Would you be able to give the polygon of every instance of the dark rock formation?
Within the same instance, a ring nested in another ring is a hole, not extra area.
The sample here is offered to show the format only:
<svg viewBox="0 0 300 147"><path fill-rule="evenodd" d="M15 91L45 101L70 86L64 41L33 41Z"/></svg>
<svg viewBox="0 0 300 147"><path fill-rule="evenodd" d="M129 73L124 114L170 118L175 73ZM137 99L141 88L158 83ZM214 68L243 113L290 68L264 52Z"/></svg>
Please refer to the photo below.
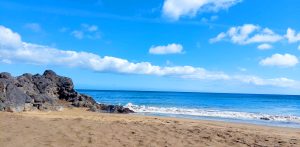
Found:
<svg viewBox="0 0 300 147"><path fill-rule="evenodd" d="M261 120L270 120L270 118L264 117L260 117Z"/></svg>
<svg viewBox="0 0 300 147"><path fill-rule="evenodd" d="M43 75L35 74L37 75L32 75L27 73L17 77L13 77L8 73L4 72L0 73L0 111L18 112L23 111L28 111L37 109L42 110L61 110L64 106L80 107L84 107L89 108L90 111L98 112L121 113L132 113L133 111L127 108L121 106L111 105L98 104L92 97L82 94L80 94L74 90L74 86L72 81L70 78L64 77L58 75L54 72L50 70L46 70Z"/></svg>

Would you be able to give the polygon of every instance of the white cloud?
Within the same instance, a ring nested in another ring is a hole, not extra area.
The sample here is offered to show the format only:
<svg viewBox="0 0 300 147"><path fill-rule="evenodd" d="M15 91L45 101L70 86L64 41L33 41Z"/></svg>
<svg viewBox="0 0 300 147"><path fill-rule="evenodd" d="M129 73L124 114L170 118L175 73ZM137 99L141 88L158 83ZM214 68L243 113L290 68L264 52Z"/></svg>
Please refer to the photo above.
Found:
<svg viewBox="0 0 300 147"><path fill-rule="evenodd" d="M289 54L275 54L270 57L268 57L260 61L260 64L264 66L273 66L288 67L292 67L298 64L298 62L299 62L297 57L293 55Z"/></svg>
<svg viewBox="0 0 300 147"><path fill-rule="evenodd" d="M296 34L296 31L290 28L289 29L288 27L287 32L285 36L288 40L289 43L294 43L300 41L300 33Z"/></svg>
<svg viewBox="0 0 300 147"><path fill-rule="evenodd" d="M246 72L247 70L247 69L242 67L238 67L238 70L242 72Z"/></svg>
<svg viewBox="0 0 300 147"><path fill-rule="evenodd" d="M84 33L81 31L75 30L71 32L71 36L72 34L75 38L79 39L83 39Z"/></svg>
<svg viewBox="0 0 300 147"><path fill-rule="evenodd" d="M247 43L255 43L268 42L272 43L277 42L283 39L282 36L279 35L274 33L273 31L267 28L264 28L266 29L262 29L264 30L258 34L256 34L250 38L249 37L248 41L245 42Z"/></svg>
<svg viewBox="0 0 300 147"><path fill-rule="evenodd" d="M283 39L283 37L275 33L271 30L268 28L261 28L260 26L251 24L245 24L242 26L232 27L226 32L222 32L219 34L214 38L210 39L210 42L213 43L224 40L228 40L232 42L233 43L242 45L254 43L272 43L277 42Z"/></svg>
<svg viewBox="0 0 300 147"><path fill-rule="evenodd" d="M240 76L229 75L222 72L209 71L201 67L185 66L161 66L153 65L148 62L131 62L125 59L108 56L100 57L102 56L87 52L81 52L69 50L61 50L47 46L29 43L22 41L20 35L3 26L0 26L0 61L11 63L18 63L40 65L53 65L84 68L98 72L104 72L126 74L139 74L148 75L165 76L190 79L211 80L224 80L228 81L233 80L245 83L249 83L255 85L285 87L296 88L300 88L299 82L286 78L264 79L259 77L239 75Z"/></svg>
<svg viewBox="0 0 300 147"><path fill-rule="evenodd" d="M255 85L264 86L268 85L268 86L285 87L299 87L300 85L299 81L297 81L283 77L279 78L264 79L256 76L234 76L234 78L245 83L253 84Z"/></svg>
<svg viewBox="0 0 300 147"><path fill-rule="evenodd" d="M267 50L272 48L272 45L265 43L264 44L260 44L257 48L261 50Z"/></svg>
<svg viewBox="0 0 300 147"><path fill-rule="evenodd" d="M22 43L21 38L18 33L12 32L10 29L0 25L0 45L1 49L6 48L4 49L17 48L23 46L21 45Z"/></svg>
<svg viewBox="0 0 300 147"><path fill-rule="evenodd" d="M72 36L78 39L82 39L86 38L91 39L99 39L101 38L101 34L99 30L98 31L98 26L94 25L85 24L81 24L80 28L72 31L70 33ZM61 28L61 32L65 32L70 29L66 28L63 28L62 30Z"/></svg>
<svg viewBox="0 0 300 147"><path fill-rule="evenodd" d="M11 64L12 62L10 60L6 59L2 59L0 62L3 63L7 64Z"/></svg>
<svg viewBox="0 0 300 147"><path fill-rule="evenodd" d="M43 30L42 29L40 25L41 24L35 23L28 23L24 25L24 27L30 30L35 32L39 32Z"/></svg>
<svg viewBox="0 0 300 147"><path fill-rule="evenodd" d="M213 43L218 42L224 39L225 37L226 39L227 34L223 32L219 34L214 38L210 39L210 42Z"/></svg>
<svg viewBox="0 0 300 147"><path fill-rule="evenodd" d="M171 43L173 44L169 44L165 46L153 46L149 49L149 53L152 54L175 54L182 53L183 49L183 46L180 44Z"/></svg>
<svg viewBox="0 0 300 147"><path fill-rule="evenodd" d="M82 27L88 31L90 32L94 32L98 30L98 26L94 25L84 24L82 24Z"/></svg>
<svg viewBox="0 0 300 147"><path fill-rule="evenodd" d="M165 0L163 6L163 15L173 20L178 20L180 17L185 16L193 17L196 16L197 13L202 12L216 12L220 10L225 10L234 5L242 1L243 0Z"/></svg>

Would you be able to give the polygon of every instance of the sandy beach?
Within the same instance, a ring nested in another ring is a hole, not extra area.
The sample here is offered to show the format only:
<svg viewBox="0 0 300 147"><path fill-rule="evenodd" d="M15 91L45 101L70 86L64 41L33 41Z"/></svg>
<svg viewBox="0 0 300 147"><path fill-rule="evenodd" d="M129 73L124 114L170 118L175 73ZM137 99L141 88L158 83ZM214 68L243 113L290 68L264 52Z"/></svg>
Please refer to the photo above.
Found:
<svg viewBox="0 0 300 147"><path fill-rule="evenodd" d="M196 146L287 146L300 146L300 129L259 126L254 125L208 121L191 120L146 116L127 114L109 114L89 112L81 108L65 109L59 112L43 112L39 111L15 113L0 112L0 146L5 147L12 147L21 146L25 147L44 146L112 146L116 147L121 146Z"/></svg>

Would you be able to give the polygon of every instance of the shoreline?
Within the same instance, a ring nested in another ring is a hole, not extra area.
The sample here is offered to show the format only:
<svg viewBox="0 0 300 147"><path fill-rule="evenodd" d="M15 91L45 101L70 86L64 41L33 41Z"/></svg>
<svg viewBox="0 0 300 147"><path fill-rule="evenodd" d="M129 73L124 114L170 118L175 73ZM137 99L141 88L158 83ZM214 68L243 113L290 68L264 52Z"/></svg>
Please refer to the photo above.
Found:
<svg viewBox="0 0 300 147"><path fill-rule="evenodd" d="M258 122L263 120L251 120L227 119L225 117L224 121L221 117L221 119L217 118L213 119L207 118L196 118L180 117L176 117L160 115L150 114L149 115L145 114L131 113L133 114L125 114L128 115L143 116L152 118L153 117L158 117L164 119L162 118L169 119L187 120L194 121L204 122L221 123L227 123L231 124L244 125L251 126L251 125L259 127L259 126L263 127L280 128L286 129L284 128L291 129L299 129L300 131L300 127L295 127L279 125L274 125L267 122L265 123L252 123L252 121L254 122ZM277 123L279 122L274 122Z"/></svg>
<svg viewBox="0 0 300 147"><path fill-rule="evenodd" d="M44 112L38 111L34 111L18 113L14 113L0 112L1 123L0 124L1 131L0 136L0 146L35 146L39 145L48 146L97 146L101 145L116 146L207 146L247 146L251 145L276 146L300 146L300 129L281 127L266 126L251 124L205 120L198 120L190 119L155 116L148 116L136 114L114 114L89 112L82 108L73 108L60 111Z"/></svg>
<svg viewBox="0 0 300 147"><path fill-rule="evenodd" d="M132 113L122 114L114 113L110 113L92 112L85 108L79 108L73 107L75 108L63 108L66 110L58 111L27 111L16 113L12 113L19 115L23 116L36 117L44 117L55 118L60 116L60 114L55 112L59 112L66 111L64 112L75 111L81 111L91 113L96 113L95 117L98 114L100 114L99 116L119 117L122 118L125 116L141 118L142 119L155 119L177 121L190 122L209 123L213 123L221 125L226 124L244 126L242 125L248 126L259 127L268 128L289 129L294 130L298 130L300 134L300 128L294 127L275 126L269 125L259 124L244 122L225 121L220 119L220 120L201 119L197 119L180 117L165 116L155 115L149 114L151 115L146 115L138 113ZM98 119L89 117L87 117L83 119L99 120ZM48 116L46 115L51 114L53 115ZM3 112L6 113L10 113L12 112ZM71 116L67 116L71 118L73 117ZM75 116L74 118L79 118Z"/></svg>

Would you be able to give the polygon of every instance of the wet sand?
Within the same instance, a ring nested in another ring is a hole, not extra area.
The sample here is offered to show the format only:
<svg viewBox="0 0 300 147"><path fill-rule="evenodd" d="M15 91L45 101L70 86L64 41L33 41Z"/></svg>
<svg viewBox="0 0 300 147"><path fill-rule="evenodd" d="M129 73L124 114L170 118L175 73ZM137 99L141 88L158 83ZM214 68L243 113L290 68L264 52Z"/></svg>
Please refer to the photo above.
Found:
<svg viewBox="0 0 300 147"><path fill-rule="evenodd" d="M290 146L300 147L300 129L260 126L254 125L212 121L193 120L146 116L127 114L108 114L89 112L82 109L73 108L64 110L59 112L41 112L37 111L33 112L14 113L0 112L0 147L16 147L20 146L24 147L47 146L53 147L86 146L110 146L115 147L124 146L135 147L146 146L153 147L157 146L162 147L168 146L172 147L176 146L180 147L185 146L191 147L212 146Z"/></svg>

